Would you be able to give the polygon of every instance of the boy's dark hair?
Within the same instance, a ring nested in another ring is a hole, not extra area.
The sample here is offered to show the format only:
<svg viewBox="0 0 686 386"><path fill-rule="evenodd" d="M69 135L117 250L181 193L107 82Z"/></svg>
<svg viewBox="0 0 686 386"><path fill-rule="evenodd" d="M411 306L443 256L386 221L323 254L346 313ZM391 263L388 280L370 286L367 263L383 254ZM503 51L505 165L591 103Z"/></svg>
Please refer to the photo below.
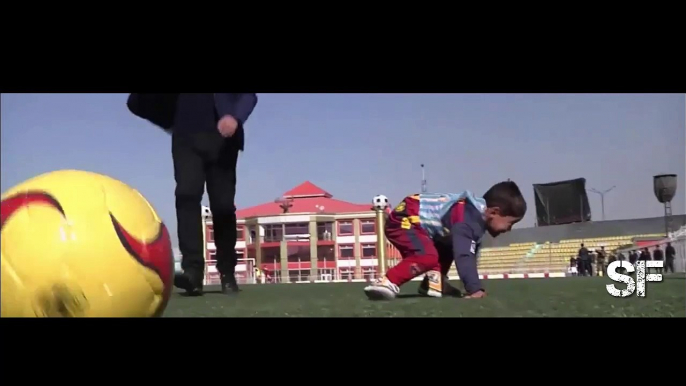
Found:
<svg viewBox="0 0 686 386"><path fill-rule="evenodd" d="M519 218L524 217L527 209L527 205L523 197L519 188L515 182L508 180L494 185L485 193L483 197L488 207L496 207L500 208L501 215L506 216L510 216Z"/></svg>

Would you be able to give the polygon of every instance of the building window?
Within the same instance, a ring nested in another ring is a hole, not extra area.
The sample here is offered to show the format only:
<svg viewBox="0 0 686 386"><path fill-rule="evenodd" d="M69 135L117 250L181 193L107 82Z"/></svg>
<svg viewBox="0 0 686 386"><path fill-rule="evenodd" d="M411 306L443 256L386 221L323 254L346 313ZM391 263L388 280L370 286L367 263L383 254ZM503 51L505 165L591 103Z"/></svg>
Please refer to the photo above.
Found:
<svg viewBox="0 0 686 386"><path fill-rule="evenodd" d="M208 254L208 261L216 261L216 251L209 251Z"/></svg>
<svg viewBox="0 0 686 386"><path fill-rule="evenodd" d="M206 241L209 242L214 242L214 232L213 227L212 225L208 225L207 228L207 234Z"/></svg>
<svg viewBox="0 0 686 386"><path fill-rule="evenodd" d="M354 247L354 245L339 245L339 259L342 260L351 260L355 258Z"/></svg>
<svg viewBox="0 0 686 386"><path fill-rule="evenodd" d="M283 240L283 224L269 224L264 226L264 242L279 242Z"/></svg>
<svg viewBox="0 0 686 386"><path fill-rule="evenodd" d="M338 235L341 236L353 235L354 234L353 227L353 222L351 221L339 221L338 224Z"/></svg>
<svg viewBox="0 0 686 386"><path fill-rule="evenodd" d="M375 234L376 232L376 228L375 221L373 220L361 220L361 234Z"/></svg>
<svg viewBox="0 0 686 386"><path fill-rule="evenodd" d="M309 262L311 259L311 255L310 246L296 245L287 245L287 260L290 262L296 263Z"/></svg>
<svg viewBox="0 0 686 386"><path fill-rule="evenodd" d="M320 245L318 246L317 247L317 256L318 260L329 261L335 261L334 246L332 245Z"/></svg>
<svg viewBox="0 0 686 386"><path fill-rule="evenodd" d="M289 223L285 224L285 232L283 232L287 235L309 235L309 224L307 223Z"/></svg>
<svg viewBox="0 0 686 386"><path fill-rule="evenodd" d="M317 275L314 280L331 281L335 279L336 279L336 270L334 269L318 269L317 271Z"/></svg>
<svg viewBox="0 0 686 386"><path fill-rule="evenodd" d="M239 241L243 241L244 239L244 227L242 226L238 226L237 229L237 240Z"/></svg>
<svg viewBox="0 0 686 386"><path fill-rule="evenodd" d="M274 247L262 247L262 263L267 264L280 264L281 260L281 251L279 246Z"/></svg>
<svg viewBox="0 0 686 386"><path fill-rule="evenodd" d="M324 241L328 241L332 240L333 223L331 222L320 222L318 223L317 224L317 235L318 239Z"/></svg>
<svg viewBox="0 0 686 386"><path fill-rule="evenodd" d="M298 282L309 281L310 279L310 275L311 273L309 269L305 269L307 270L290 270L288 271L289 275L289 280L291 283Z"/></svg>
<svg viewBox="0 0 686 386"><path fill-rule="evenodd" d="M362 257L365 258L375 258L376 256L376 245L374 244L362 244L361 249L362 247Z"/></svg>

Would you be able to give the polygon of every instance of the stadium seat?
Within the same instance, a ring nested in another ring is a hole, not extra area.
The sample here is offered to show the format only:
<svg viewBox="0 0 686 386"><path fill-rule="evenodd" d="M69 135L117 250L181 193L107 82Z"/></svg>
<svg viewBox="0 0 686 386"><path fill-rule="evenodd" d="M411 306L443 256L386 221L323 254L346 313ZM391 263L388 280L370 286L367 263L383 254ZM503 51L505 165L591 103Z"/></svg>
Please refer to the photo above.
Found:
<svg viewBox="0 0 686 386"><path fill-rule="evenodd" d="M616 236L581 239L568 239L557 242L533 243L517 243L504 247L494 247L481 249L478 265L480 274L488 275L493 274L517 273L566 272L569 265L569 261L572 256L576 256L581 243L591 250L599 249L604 246L606 251L610 252L623 245L632 244L634 239L662 237L662 234L643 234L641 235ZM456 275L454 266L449 274Z"/></svg>

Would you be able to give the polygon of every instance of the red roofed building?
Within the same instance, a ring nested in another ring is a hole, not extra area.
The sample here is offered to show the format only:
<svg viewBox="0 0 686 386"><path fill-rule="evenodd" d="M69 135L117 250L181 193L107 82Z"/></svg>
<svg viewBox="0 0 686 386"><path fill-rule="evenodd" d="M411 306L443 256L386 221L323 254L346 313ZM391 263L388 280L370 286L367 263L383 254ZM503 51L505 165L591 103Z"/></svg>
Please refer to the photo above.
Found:
<svg viewBox="0 0 686 386"><path fill-rule="evenodd" d="M236 247L240 259L236 271L242 282L252 282L254 268L258 268L275 282L291 282L317 280L369 279L375 277L377 265L375 213L369 204L357 204L335 199L331 194L310 182L306 181L285 193L275 201L237 210L238 224L238 241ZM209 281L217 281L213 266L215 251L211 215L206 220L207 261Z"/></svg>

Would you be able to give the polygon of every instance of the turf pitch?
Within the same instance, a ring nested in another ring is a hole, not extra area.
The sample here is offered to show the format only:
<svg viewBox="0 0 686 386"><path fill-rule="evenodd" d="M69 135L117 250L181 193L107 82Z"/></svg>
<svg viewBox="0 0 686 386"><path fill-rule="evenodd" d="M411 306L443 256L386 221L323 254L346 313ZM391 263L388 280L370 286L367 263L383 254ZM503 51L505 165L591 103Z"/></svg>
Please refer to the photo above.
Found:
<svg viewBox="0 0 686 386"><path fill-rule="evenodd" d="M419 297L416 292L419 282L412 282L402 286L400 298L389 302L372 302L367 299L362 290L366 284L362 283L245 285L239 296L228 296L220 294L217 288L207 287L205 296L197 298L188 298L179 293L173 294L164 316L169 317L682 317L686 316L686 281L684 275L668 276L660 283L647 283L646 297L613 298L607 292L605 286L614 282L604 277L583 277L548 279L486 280L485 285L490 295L485 299L429 298ZM622 283L614 283L620 289L627 288ZM461 288L460 282L454 282L455 287Z"/></svg>

